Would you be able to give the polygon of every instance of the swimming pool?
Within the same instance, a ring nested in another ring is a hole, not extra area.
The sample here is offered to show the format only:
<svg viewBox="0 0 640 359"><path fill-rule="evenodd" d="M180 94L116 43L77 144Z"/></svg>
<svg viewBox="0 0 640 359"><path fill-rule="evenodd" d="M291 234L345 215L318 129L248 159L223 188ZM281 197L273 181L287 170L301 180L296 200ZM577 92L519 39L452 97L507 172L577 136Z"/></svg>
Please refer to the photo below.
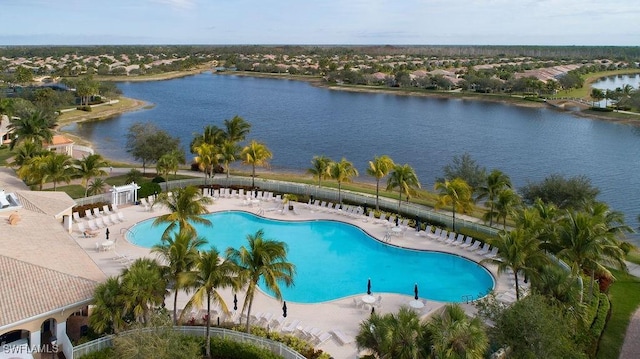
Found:
<svg viewBox="0 0 640 359"><path fill-rule="evenodd" d="M284 300L305 303L316 303L366 293L367 281L371 277L372 293L393 293L413 295L414 282L418 284L420 297L433 300L451 302L462 302L464 296L471 295L475 298L482 293L486 293L494 287L494 278L485 268L474 262L458 256L439 252L409 250L392 246L376 240L359 228L343 222L323 220L303 221L281 221L264 218L243 211L227 211L208 214L207 218L214 224L210 227L196 225L197 232L222 253L229 247L237 248L247 245L246 237L260 229L264 230L265 238L287 242L288 248L288 260L296 265L295 286L288 288L282 285L281 289ZM151 219L136 224L126 238L132 243L144 247L150 247L160 242L161 235L166 226L153 227Z"/></svg>

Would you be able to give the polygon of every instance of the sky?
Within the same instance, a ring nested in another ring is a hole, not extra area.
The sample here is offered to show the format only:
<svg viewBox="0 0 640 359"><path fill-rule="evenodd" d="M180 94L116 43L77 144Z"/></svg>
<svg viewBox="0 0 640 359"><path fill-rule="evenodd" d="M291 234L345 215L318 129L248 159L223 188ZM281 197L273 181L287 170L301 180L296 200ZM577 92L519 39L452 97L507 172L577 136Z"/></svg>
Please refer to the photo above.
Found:
<svg viewBox="0 0 640 359"><path fill-rule="evenodd" d="M0 0L0 45L105 45L128 44L201 44L224 45L232 44L375 45L582 45L640 46L640 7L637 0L340 0L75 0Z"/></svg>

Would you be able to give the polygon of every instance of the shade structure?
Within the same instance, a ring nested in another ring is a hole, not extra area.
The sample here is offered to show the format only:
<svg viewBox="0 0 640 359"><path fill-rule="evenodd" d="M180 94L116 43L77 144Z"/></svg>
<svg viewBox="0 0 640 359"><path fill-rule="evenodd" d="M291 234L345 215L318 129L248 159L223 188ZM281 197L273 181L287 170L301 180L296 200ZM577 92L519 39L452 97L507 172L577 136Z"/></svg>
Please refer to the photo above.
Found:
<svg viewBox="0 0 640 359"><path fill-rule="evenodd" d="M369 277L367 285L367 294L370 295L371 295L371 280Z"/></svg>
<svg viewBox="0 0 640 359"><path fill-rule="evenodd" d="M287 315L287 309L286 300L285 302L284 300L282 309L283 311L283 317L285 317L286 319Z"/></svg>
<svg viewBox="0 0 640 359"><path fill-rule="evenodd" d="M238 299L237 301L237 296L238 295L234 294L234 300L233 298L234 306L234 310L237 310L237 305Z"/></svg>
<svg viewBox="0 0 640 359"><path fill-rule="evenodd" d="M418 287L417 282L414 286L414 299L417 300L419 299L418 292Z"/></svg>

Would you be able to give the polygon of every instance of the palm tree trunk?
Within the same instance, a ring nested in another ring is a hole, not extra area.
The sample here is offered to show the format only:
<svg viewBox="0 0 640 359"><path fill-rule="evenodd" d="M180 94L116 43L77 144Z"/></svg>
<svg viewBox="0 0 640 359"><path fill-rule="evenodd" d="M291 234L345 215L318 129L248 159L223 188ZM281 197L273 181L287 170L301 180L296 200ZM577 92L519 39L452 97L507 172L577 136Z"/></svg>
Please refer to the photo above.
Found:
<svg viewBox="0 0 640 359"><path fill-rule="evenodd" d="M376 211L380 210L379 209L379 184L380 180L378 179L377 178L376 185Z"/></svg>
<svg viewBox="0 0 640 359"><path fill-rule="evenodd" d="M210 298L211 294L209 291L207 294L207 312L206 333L206 349L205 353L207 358L211 358L210 343L210 323L211 321L210 314L211 307L210 302Z"/></svg>
<svg viewBox="0 0 640 359"><path fill-rule="evenodd" d="M255 189L255 165L253 165L252 170L252 189Z"/></svg>
<svg viewBox="0 0 640 359"><path fill-rule="evenodd" d="M342 182L338 181L338 186L339 192L338 203L342 204L340 203L342 203L341 200L341 183Z"/></svg>
<svg viewBox="0 0 640 359"><path fill-rule="evenodd" d="M174 295L173 310L173 319L174 325L176 325L178 324L177 319L177 305L178 289L177 284L174 289L175 291Z"/></svg>
<svg viewBox="0 0 640 359"><path fill-rule="evenodd" d="M456 206L454 201L452 211L453 216L452 219L452 229L454 233L456 230L455 226L455 222L456 216L455 218L456 212Z"/></svg>
<svg viewBox="0 0 640 359"><path fill-rule="evenodd" d="M518 274L517 270L514 270L514 274L516 287L516 300L519 301L520 297L519 283L518 278Z"/></svg>
<svg viewBox="0 0 640 359"><path fill-rule="evenodd" d="M252 296L249 301L249 304L247 312L246 329L246 333L250 334L250 314L252 306L253 298ZM247 295L249 295L248 292Z"/></svg>
<svg viewBox="0 0 640 359"><path fill-rule="evenodd" d="M493 201L491 201L490 212L490 227L492 227L493 217L494 205Z"/></svg>
<svg viewBox="0 0 640 359"><path fill-rule="evenodd" d="M400 212L401 203L402 197L402 191L400 186L399 192L398 209L397 208L398 215Z"/></svg>

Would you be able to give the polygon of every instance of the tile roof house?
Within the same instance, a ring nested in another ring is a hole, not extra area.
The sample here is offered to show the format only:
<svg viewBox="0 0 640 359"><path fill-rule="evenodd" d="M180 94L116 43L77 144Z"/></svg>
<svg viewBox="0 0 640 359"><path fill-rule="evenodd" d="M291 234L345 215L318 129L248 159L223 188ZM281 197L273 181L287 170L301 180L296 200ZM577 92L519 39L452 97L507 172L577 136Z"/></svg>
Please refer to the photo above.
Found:
<svg viewBox="0 0 640 359"><path fill-rule="evenodd" d="M0 188L7 193L14 193L22 206L14 210L0 212L0 345L25 345L30 348L48 344L53 334L64 352L65 344L70 348L70 337L77 338L88 321L88 306L92 300L94 288L107 278L98 266L70 235L72 209L76 202L65 193L30 191L9 168L0 168ZM7 219L12 212L20 215L20 221L11 225Z"/></svg>

